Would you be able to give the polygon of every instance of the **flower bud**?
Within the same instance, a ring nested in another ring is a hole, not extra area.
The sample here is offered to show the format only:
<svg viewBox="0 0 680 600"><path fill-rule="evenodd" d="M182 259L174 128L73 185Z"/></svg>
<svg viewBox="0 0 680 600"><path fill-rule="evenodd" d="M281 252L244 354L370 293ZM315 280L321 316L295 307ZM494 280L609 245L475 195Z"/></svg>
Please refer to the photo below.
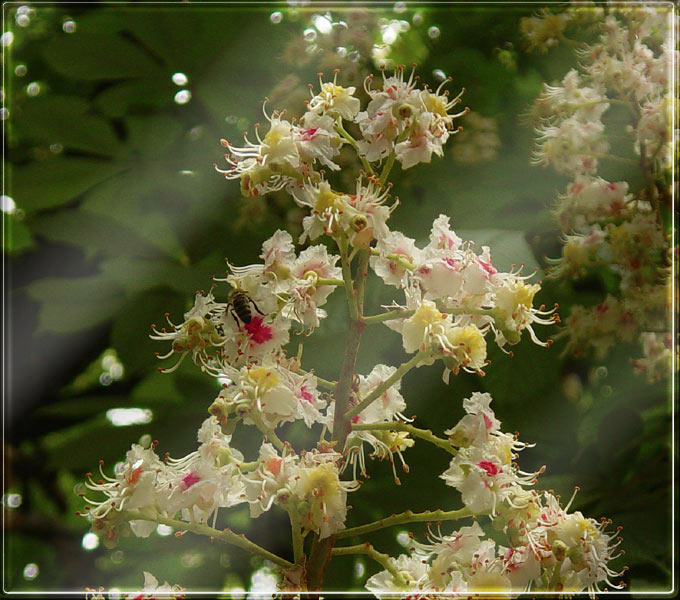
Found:
<svg viewBox="0 0 680 600"><path fill-rule="evenodd" d="M583 569L586 565L584 555L580 548L574 546L567 554L567 555L571 562L574 569L578 571ZM553 542L553 547L555 545Z"/></svg>
<svg viewBox="0 0 680 600"><path fill-rule="evenodd" d="M297 511L299 516L305 518L309 513L311 509L309 502L305 501L300 501L297 505Z"/></svg>
<svg viewBox="0 0 680 600"><path fill-rule="evenodd" d="M563 561L567 555L568 547L565 543L560 540L555 540L552 545L553 554L558 561Z"/></svg>

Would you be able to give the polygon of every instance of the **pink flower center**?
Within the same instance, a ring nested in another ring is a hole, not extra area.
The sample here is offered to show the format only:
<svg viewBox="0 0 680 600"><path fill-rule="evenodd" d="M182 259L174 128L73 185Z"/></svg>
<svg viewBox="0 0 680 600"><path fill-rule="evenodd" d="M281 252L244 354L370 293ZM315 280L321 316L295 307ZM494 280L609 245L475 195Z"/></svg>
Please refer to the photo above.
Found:
<svg viewBox="0 0 680 600"><path fill-rule="evenodd" d="M193 471L182 478L182 482L185 490L188 489L201 480L202 478Z"/></svg>
<svg viewBox="0 0 680 600"><path fill-rule="evenodd" d="M493 424L491 420L488 416L484 414L483 417L485 425L485 426L487 430L492 428Z"/></svg>
<svg viewBox="0 0 680 600"><path fill-rule="evenodd" d="M302 133L302 140L305 141L310 141L315 138L316 133L318 130L318 128L309 128L311 129L304 130Z"/></svg>
<svg viewBox="0 0 680 600"><path fill-rule="evenodd" d="M354 424L359 423L360 417L361 416L357 415L353 417L352 416L351 423Z"/></svg>
<svg viewBox="0 0 680 600"><path fill-rule="evenodd" d="M308 393L307 388L306 386L302 386L299 393L299 397L304 400L311 404L313 400L313 396L309 391Z"/></svg>
<svg viewBox="0 0 680 600"><path fill-rule="evenodd" d="M491 461L482 461L477 465L483 470L490 476L494 476L498 474L499 470L497 466Z"/></svg>
<svg viewBox="0 0 680 600"><path fill-rule="evenodd" d="M252 342L259 345L269 341L273 338L273 332L271 327L263 324L263 318L258 316L257 317L253 317L249 323L244 324L244 327L250 337Z"/></svg>

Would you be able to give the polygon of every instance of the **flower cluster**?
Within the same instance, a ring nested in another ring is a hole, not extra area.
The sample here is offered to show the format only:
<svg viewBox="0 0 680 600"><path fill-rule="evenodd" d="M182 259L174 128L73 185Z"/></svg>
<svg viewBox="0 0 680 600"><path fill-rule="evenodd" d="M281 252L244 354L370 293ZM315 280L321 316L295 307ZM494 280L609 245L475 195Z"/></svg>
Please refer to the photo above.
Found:
<svg viewBox="0 0 680 600"><path fill-rule="evenodd" d="M672 105L671 64L675 52L670 35L673 27L673 14L662 7L635 8L615 7L606 17L600 9L570 9L558 15L545 14L523 22L531 47L540 39L563 40L569 28L587 23L587 30L596 32L597 38L578 47L579 69L570 70L559 85L545 85L531 112L537 128L536 164L549 165L574 179L558 197L554 212L564 234L562 256L553 262L552 277L577 279L592 274L617 282L605 300L593 307L574 306L560 335L568 338L567 351L584 355L590 348L602 359L616 342L648 339L650 331L661 332L668 328L670 275L669 232L663 213L670 205L669 170L672 164L672 119L668 108ZM630 164L630 181L608 181L598 174L614 164ZM660 369L669 362L644 359L633 362L637 372L648 372L649 381L658 380Z"/></svg>
<svg viewBox="0 0 680 600"><path fill-rule="evenodd" d="M518 272L500 272L494 267L489 247L483 246L478 255L471 242L464 242L450 229L448 216L440 215L432 225L429 244L421 249L415 245L415 241L398 232L392 232L377 243L375 256L370 259L373 268L386 284L402 288L405 293L405 305L396 305L394 312L400 319L386 321L387 325L401 333L404 350L409 353L428 352L443 359L447 370L456 373L461 369L473 372L481 372L486 363L486 332L492 332L499 347L520 342L522 331L527 330L534 343L546 345L537 338L533 328L534 324L550 324L557 318L553 309L548 311L533 306L534 295L540 290L540 285L527 283L530 276L521 276Z"/></svg>
<svg viewBox="0 0 680 600"><path fill-rule="evenodd" d="M513 452L526 446L510 435L500 431L500 424L490 407L491 396L477 393L462 403L467 414L447 433L452 444L459 449L449 468L442 476L446 482L461 491L464 502L473 514L490 516L489 528L504 534L507 546L494 541L476 521L449 534L430 530L427 543L411 540L408 554L390 560L393 570L382 571L369 579L365 586L379 597L416 596L434 591L449 594L480 593L518 593L553 590L568 593L600 591L602 586L620 590L623 586L610 581L621 575L607 564L621 555L614 552L621 540L608 530L609 521L598 522L560 505L558 498L548 492L528 491L526 487L535 484L537 473L524 473L510 461L517 456Z"/></svg>
<svg viewBox="0 0 680 600"><path fill-rule="evenodd" d="M92 523L93 530L111 547L116 545L120 536L131 533L138 537L148 537L157 527L157 519L180 519L185 522L198 523L216 522L218 509L249 502L252 516L256 518L276 504L290 511L296 511L303 529L317 533L323 538L343 528L347 510L346 493L358 489L359 485L356 481L339 481L339 467L342 456L334 451L323 452L316 450L298 455L286 444L280 455L270 443L263 443L256 461L245 464L242 453L230 446L230 436L224 434L216 417L208 417L198 431L199 449L180 459L159 458L153 449L134 444L128 453L126 462L117 469L115 477L109 477L100 469L102 479L95 482L90 473L85 487L104 499L84 497L88 504L84 514Z"/></svg>
<svg viewBox="0 0 680 600"><path fill-rule="evenodd" d="M254 552L282 568L285 591L305 591L321 584L327 562L334 554L369 553L388 569L368 581L367 587L380 595L391 590L485 591L489 589L592 590L615 574L606 567L614 544L606 531L578 513L571 515L553 497L528 490L540 472L524 473L512 462L526 445L501 431L487 395L477 393L463 403L467 414L443 439L412 424L399 382L411 369L442 360L445 380L462 370L481 374L487 363L487 334L492 334L500 349L518 343L525 331L540 346L533 326L556 322L556 311L533 306L540 287L517 269L503 273L494 266L489 247L477 248L451 230L448 216L440 215L432 225L429 242L424 247L387 225L394 208L387 179L396 161L405 169L438 156L454 129L451 109L460 102L460 95L450 101L441 86L433 92L399 68L375 90L367 79L368 104L363 112L354 88L322 81L299 120L285 120L283 113L267 114L270 130L239 148L229 144L227 179L240 179L243 195L250 197L284 189L305 213L300 243L322 241L297 252L291 234L279 230L263 243L259 263L236 267L227 260L228 272L208 293L198 292L182 323L152 328L152 339L171 344L163 359L175 359L162 373L176 371L187 357L222 386L197 434L198 448L182 458L158 457L156 445L134 444L113 475L88 476L85 515L109 547L125 534L146 537L160 524L173 527L180 536L189 531ZM460 492L464 506L457 516L489 516L508 537L509 547L496 546L475 523L451 536L433 535L430 544L415 544L411 555L393 560L367 546L334 547L336 539L356 534L346 528L348 493L357 491L367 474L367 458L389 461L397 484L396 456L405 472L410 471L403 454L420 439L454 456L442 479ZM338 381L327 380L301 367L304 343L327 315L323 307L336 287L342 288L348 304L349 333ZM253 519L275 508L286 513L292 527L293 563L228 530L218 528L219 510L247 503ZM404 352L413 355L400 366L377 365L365 376L355 369L363 328L382 323L400 334ZM366 280L371 271L386 284L404 292L404 299L373 315L364 314ZM353 149L364 167L350 193L339 190L336 159L343 144ZM232 443L232 434L244 424L263 436L258 455L249 461ZM310 446L278 437L302 426L319 441ZM301 339L296 357L287 353L292 333ZM345 128L345 122L362 135L356 140ZM158 584L147 577L149 592ZM338 248L333 255L325 242Z"/></svg>
<svg viewBox="0 0 680 600"><path fill-rule="evenodd" d="M239 179L244 196L256 196L285 188L297 198L295 187L304 187L298 194L309 194L309 182L318 184L322 177L319 166L338 171L339 167L333 160L343 144L353 145L367 164L387 159L399 161L405 170L421 162L429 163L433 154L442 155L442 148L451 134L456 132L452 121L466 113L467 109L453 114L448 112L461 102L462 92L451 100L442 88L445 82L434 92L428 88L419 89L413 73L405 81L403 68L397 68L392 76L383 75L382 89L372 89L372 75L366 79L365 90L371 99L365 111L360 111L360 100L354 97L355 88L338 86L336 78L331 82L320 81L320 91L307 103L307 110L298 121L289 121L276 111L270 116L264 111L270 129L262 138L256 126L256 143L245 137L245 146L236 146L223 139L222 144L228 151L225 157L231 168L221 171L227 179ZM363 139L356 141L345 130L343 121L358 124ZM316 193L324 193L325 188L322 184L316 187Z"/></svg>
<svg viewBox="0 0 680 600"><path fill-rule="evenodd" d="M296 257L291 235L284 231L278 231L263 243L261 257L264 262L243 267L230 266L230 274L224 279L213 278L217 282L227 282L232 290L226 294L226 302L217 302L212 291L207 294L197 292L194 307L184 315L184 321L177 326L167 319L171 329L158 329L154 324L152 339L171 342L171 350L161 358L168 358L176 354L180 355L179 361L165 372L173 371L188 354L204 371L219 377L232 372L235 367L262 363L265 358L281 355L281 348L289 341L292 322L298 323L304 331L312 331L326 315L322 307L334 289L341 269L336 266L339 256L329 254L325 245L309 246Z"/></svg>
<svg viewBox="0 0 680 600"><path fill-rule="evenodd" d="M148 537L157 527L156 518L160 515L170 518L180 515L186 520L205 522L216 515L218 509L233 506L244 501L244 485L241 478L242 454L230 446L230 436L223 434L215 417L208 417L198 431L199 448L182 459L174 460L168 457L162 461L154 450L155 444L148 448L135 443L127 454L126 461L117 468L114 478L105 474L100 463L100 478L96 482L90 473L84 485L97 497L91 498L82 494L87 503L84 515L92 522L93 531L102 537L108 546L116 546L121 535L127 535L131 532L138 537Z"/></svg>
<svg viewBox="0 0 680 600"><path fill-rule="evenodd" d="M359 483L354 481L340 481L338 465L342 457L339 453L315 451L304 453L300 456L290 453L286 447L280 456L271 444L264 443L260 450L258 468L245 479L247 500L250 504L250 515L255 518L276 504L293 514L293 518L297 520L305 531L314 531L322 539L344 528L347 511L347 493L359 489Z"/></svg>

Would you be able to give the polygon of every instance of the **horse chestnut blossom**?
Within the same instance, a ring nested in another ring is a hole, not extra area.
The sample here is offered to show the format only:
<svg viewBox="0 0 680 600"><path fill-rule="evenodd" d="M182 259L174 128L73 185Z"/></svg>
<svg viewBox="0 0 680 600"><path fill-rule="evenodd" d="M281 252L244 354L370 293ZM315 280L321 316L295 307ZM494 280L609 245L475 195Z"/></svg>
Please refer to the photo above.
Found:
<svg viewBox="0 0 680 600"><path fill-rule="evenodd" d="M541 286L516 270L504 272L494 265L491 250L460 239L444 214L433 220L428 244L419 248L413 239L389 228L389 219L399 202L391 200L390 172L397 162L406 170L442 154L445 141L457 132L454 121L467 111L451 112L461 101L462 92L450 100L442 85L433 92L399 67L375 89L371 77L365 83L370 100L363 110L353 88L322 80L299 121L287 121L281 112L266 113L270 130L239 147L223 141L231 168L221 171L228 180L238 179L246 197L284 189L306 213L300 244L313 243L298 251L290 233L278 230L262 243L261 262L240 266L228 262L225 277L215 277L209 292L198 292L183 321L153 328L151 338L171 346L160 358L170 361L163 374L179 368L188 355L197 368L222 386L214 398L206 399L207 418L198 427L198 449L180 458L158 457L159 441L149 446L133 445L120 469L96 481L88 475L85 517L111 548L122 535L148 536L158 524L170 526L181 536L189 532L246 550L280 568L282 591L321 591L328 563L338 556L365 554L386 569L365 583L377 596L442 591L467 594L495 590L595 590L619 575L608 567L616 543L603 528L532 490L539 472L522 472L514 461L526 444L501 431L487 394L476 393L462 403L467 415L442 437L419 427L401 391L401 380L414 368L441 363L446 382L463 371L480 376L488 366L487 344L494 343L504 350L526 336L545 348L535 329L557 321L555 310L533 305ZM362 525L354 525L348 499L361 503L361 483L370 476L372 461L389 461L398 486L397 464L408 475L408 451L417 443L430 444L452 461L441 478L461 495L461 509L403 513ZM350 318L341 369L335 380L326 380L306 365L305 342L328 316L325 307L332 293L344 294ZM413 542L412 555L392 558L366 543L345 546L339 541L390 526L417 521L444 522L465 519L472 522L449 535L431 533L430 544ZM223 526L226 511L247 504L253 519L271 510L290 522L292 553L282 557ZM365 375L355 369L362 335L368 326L393 337L409 356L401 365L377 364ZM346 146L363 162L353 190L343 190L334 176L334 158ZM397 300L388 307L368 307L364 292L369 273L397 290ZM256 457L234 447L231 437L236 432L262 438ZM508 538L506 546L487 538L487 525ZM145 593L158 583L148 577ZM303 440L290 434L306 428Z"/></svg>
<svg viewBox="0 0 680 600"><path fill-rule="evenodd" d="M556 199L554 213L563 232L562 257L552 260L552 277L572 280L594 275L618 282L615 289L608 288L608 296L592 307L573 306L563 329L554 339L567 338L566 351L581 356L591 351L601 360L616 343L639 340L644 357L630 360L634 370L653 382L672 372L670 342L671 272L671 170L673 161L672 70L677 53L673 45L674 12L661 7L616 6L605 15L602 9L572 7L556 15L546 11L522 22L529 47L536 49L538 40L551 40L551 46L584 32L596 32L585 40L572 40L580 67L569 70L559 85L545 85L530 112L537 134L535 162L571 176L573 180ZM609 181L599 173L616 165L628 165L631 180Z"/></svg>
<svg viewBox="0 0 680 600"><path fill-rule="evenodd" d="M621 590L623 586L611 581L623 573L612 569L608 563L621 555L616 550L622 540L607 528L611 523L586 518L579 512L569 513L569 504L563 509L557 498L548 492L526 491L526 486L533 486L539 473L523 473L511 461L515 452L528 446L500 430L500 424L490 407L491 397L487 394L476 393L462 402L467 414L448 433L453 446L459 448L442 479L459 490L470 513L489 516L492 528L506 535L507 547L491 539L477 520L447 535L442 533L440 524L435 532L430 529L427 542L419 542L412 538L409 544L410 554L388 559L387 569L370 578L365 586L379 597L396 597L433 592L453 595L475 593L529 593L537 591L583 592L596 593L604 585Z"/></svg>

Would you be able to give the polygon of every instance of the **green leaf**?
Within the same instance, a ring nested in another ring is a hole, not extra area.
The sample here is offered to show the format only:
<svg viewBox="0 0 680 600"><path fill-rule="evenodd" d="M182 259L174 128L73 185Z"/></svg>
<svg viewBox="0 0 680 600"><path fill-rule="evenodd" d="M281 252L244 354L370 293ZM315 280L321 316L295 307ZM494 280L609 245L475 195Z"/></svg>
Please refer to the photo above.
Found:
<svg viewBox="0 0 680 600"><path fill-rule="evenodd" d="M137 294L128 299L121 309L118 316L113 325L111 339L127 372L132 373L156 368L161 365L155 355L156 351L164 355L169 349L169 345L149 339L151 323L158 323L160 328L164 320L164 313L180 314L184 312L183 298L170 289L162 288ZM166 366L171 366L180 356L176 356L162 363Z"/></svg>
<svg viewBox="0 0 680 600"><path fill-rule="evenodd" d="M121 146L109 122L101 117L89 113L90 105L82 99L76 96L47 95L42 97L32 98L23 103L15 125L19 134L26 136L27 140L39 144L50 144L59 143L68 149L81 150L107 156L114 156L120 153Z"/></svg>
<svg viewBox="0 0 680 600"><path fill-rule="evenodd" d="M75 79L94 81L110 79L125 79L137 77L152 77L159 74L160 68L148 54L131 42L119 36L103 33L78 32L77 35L65 37L54 37L43 44L41 54L48 65L61 75Z"/></svg>
<svg viewBox="0 0 680 600"><path fill-rule="evenodd" d="M177 230L180 226L179 218L173 223L167 209L159 198L162 193L161 183L168 172L162 169L154 170L132 171L107 182L88 193L83 202L83 211L98 219L107 219L112 225L112 232L119 228L135 233L148 247L155 247L157 251L178 261L186 261L185 253L177 236Z"/></svg>
<svg viewBox="0 0 680 600"><path fill-rule="evenodd" d="M70 157L58 157L44 161L31 163L25 166L12 169L10 193L18 205L28 214L49 208L53 208L74 200L97 184L126 168L123 164L90 159Z"/></svg>
<svg viewBox="0 0 680 600"><path fill-rule="evenodd" d="M16 255L21 253L34 247L34 242L30 230L24 222L12 217L5 215L5 228L3 238L3 251L7 253Z"/></svg>
<svg viewBox="0 0 680 600"><path fill-rule="evenodd" d="M184 124L175 117L167 114L131 116L126 120L128 132L128 142L131 148L135 150L145 157L155 157L164 156L179 139L184 131Z"/></svg>
<svg viewBox="0 0 680 600"><path fill-rule="evenodd" d="M96 214L83 209L77 210L64 211L37 219L32 222L32 227L34 232L51 240L79 246L83 248L90 257L100 253L112 256L124 255L153 257L160 255L153 243L158 241L141 237L130 228L102 215Z"/></svg>
<svg viewBox="0 0 680 600"><path fill-rule="evenodd" d="M40 303L38 332L69 333L89 328L104 323L112 318L120 308L123 298L119 286L100 276L79 278L51 278L35 281L25 288L29 296Z"/></svg>
<svg viewBox="0 0 680 600"><path fill-rule="evenodd" d="M177 89L169 78L165 80L131 80L114 84L102 91L94 100L96 107L105 114L112 117L121 117L135 110L152 109L158 109L171 106Z"/></svg>

